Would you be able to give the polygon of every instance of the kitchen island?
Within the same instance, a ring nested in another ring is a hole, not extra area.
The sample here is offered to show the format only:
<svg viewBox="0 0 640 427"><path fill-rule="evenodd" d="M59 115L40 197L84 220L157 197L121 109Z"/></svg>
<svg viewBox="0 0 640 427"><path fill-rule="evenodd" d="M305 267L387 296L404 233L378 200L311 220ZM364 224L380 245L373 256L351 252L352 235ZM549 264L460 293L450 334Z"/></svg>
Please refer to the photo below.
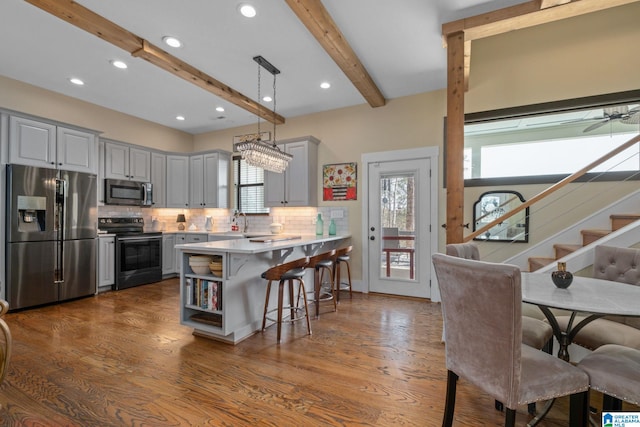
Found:
<svg viewBox="0 0 640 427"><path fill-rule="evenodd" d="M180 323L194 328L194 335L215 339L235 344L261 329L266 289L266 281L260 277L263 272L274 266L288 261L329 251L347 245L351 235L326 236L304 235L272 235L265 238L248 238L177 245L180 275ZM188 260L193 256L208 256L215 265L213 271L195 273ZM313 285L312 275L310 271L304 281L311 292ZM276 304L276 296L272 295L274 300L269 302L271 307Z"/></svg>

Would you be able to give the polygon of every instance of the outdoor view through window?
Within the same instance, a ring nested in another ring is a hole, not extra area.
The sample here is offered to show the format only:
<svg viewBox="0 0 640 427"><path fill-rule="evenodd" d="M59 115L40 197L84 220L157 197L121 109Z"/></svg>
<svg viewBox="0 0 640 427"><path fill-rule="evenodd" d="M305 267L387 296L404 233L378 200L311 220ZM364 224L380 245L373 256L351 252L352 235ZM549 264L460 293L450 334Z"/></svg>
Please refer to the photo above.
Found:
<svg viewBox="0 0 640 427"><path fill-rule="evenodd" d="M585 109L533 115L522 117L465 124L464 179L483 179L513 177L530 177L548 175L569 174L581 169L640 133L640 100L639 102ZM616 172L636 172L640 170L639 149L637 144L589 172L593 173Z"/></svg>

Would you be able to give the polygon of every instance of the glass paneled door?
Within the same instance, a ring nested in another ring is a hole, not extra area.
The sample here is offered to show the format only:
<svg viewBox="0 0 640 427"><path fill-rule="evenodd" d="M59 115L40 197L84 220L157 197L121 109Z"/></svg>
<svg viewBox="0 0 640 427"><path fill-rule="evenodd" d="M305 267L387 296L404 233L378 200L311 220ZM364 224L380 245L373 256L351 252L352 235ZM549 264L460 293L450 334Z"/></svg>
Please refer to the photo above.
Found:
<svg viewBox="0 0 640 427"><path fill-rule="evenodd" d="M371 163L369 167L369 289L374 292L421 297L430 297L429 280L429 260L425 261L425 257L430 253L428 233L429 224L430 180L428 164L424 159Z"/></svg>

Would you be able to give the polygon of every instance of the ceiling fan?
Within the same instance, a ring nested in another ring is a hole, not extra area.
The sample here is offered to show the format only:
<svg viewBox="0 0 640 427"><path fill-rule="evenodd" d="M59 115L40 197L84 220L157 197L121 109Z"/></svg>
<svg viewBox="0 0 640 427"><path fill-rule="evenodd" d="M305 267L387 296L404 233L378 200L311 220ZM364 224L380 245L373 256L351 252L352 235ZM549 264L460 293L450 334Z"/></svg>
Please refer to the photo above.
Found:
<svg viewBox="0 0 640 427"><path fill-rule="evenodd" d="M601 117L590 119L599 121L585 128L582 132L586 133L592 131L614 121L619 121L624 124L640 124L640 106L637 106L630 110L628 106L622 105L623 106L607 107L603 108L603 116Z"/></svg>

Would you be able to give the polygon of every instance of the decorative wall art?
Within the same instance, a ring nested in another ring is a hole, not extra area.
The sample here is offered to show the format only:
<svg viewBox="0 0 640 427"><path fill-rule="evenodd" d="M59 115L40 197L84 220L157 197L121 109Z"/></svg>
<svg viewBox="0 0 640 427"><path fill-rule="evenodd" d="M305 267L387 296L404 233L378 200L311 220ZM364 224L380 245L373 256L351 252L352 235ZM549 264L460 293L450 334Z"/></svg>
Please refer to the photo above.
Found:
<svg viewBox="0 0 640 427"><path fill-rule="evenodd" d="M329 164L323 166L323 201L353 200L357 200L357 164L354 162L350 163Z"/></svg>

